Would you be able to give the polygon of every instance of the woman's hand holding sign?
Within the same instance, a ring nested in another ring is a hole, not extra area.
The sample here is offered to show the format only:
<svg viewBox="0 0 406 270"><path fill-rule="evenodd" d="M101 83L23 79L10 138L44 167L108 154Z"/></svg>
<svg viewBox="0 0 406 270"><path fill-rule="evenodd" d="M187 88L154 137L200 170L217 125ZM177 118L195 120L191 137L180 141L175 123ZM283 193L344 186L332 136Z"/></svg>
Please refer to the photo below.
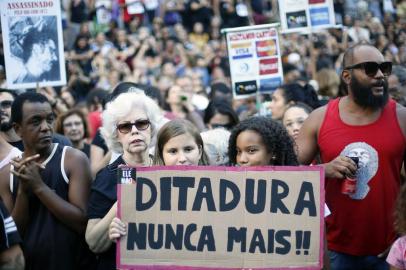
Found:
<svg viewBox="0 0 406 270"><path fill-rule="evenodd" d="M115 217L110 224L109 231L109 238L111 241L115 241L126 234L126 226L119 218Z"/></svg>

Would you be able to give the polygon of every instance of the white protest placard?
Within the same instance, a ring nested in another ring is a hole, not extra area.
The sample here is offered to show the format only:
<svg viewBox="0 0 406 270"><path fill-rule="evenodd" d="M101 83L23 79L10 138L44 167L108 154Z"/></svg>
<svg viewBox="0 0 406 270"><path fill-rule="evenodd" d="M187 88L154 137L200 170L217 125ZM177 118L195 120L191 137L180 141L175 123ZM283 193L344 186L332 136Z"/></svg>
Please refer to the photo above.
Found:
<svg viewBox="0 0 406 270"><path fill-rule="evenodd" d="M264 270L269 269L318 269L322 268L324 223L324 170L320 167L255 167L247 168L237 167L172 166L137 168L136 174L127 167L121 168L119 179L118 191L118 217L126 224L127 234L117 243L117 269L207 269L235 270L240 269Z"/></svg>
<svg viewBox="0 0 406 270"><path fill-rule="evenodd" d="M274 25L260 25L258 26L222 29L226 36L227 47L234 99L244 98L262 93L271 93L282 84L283 78L282 64L280 52L278 32Z"/></svg>
<svg viewBox="0 0 406 270"><path fill-rule="evenodd" d="M61 8L59 0L1 0L0 4L1 20L7 82L7 87L12 89L29 88L35 88L37 83L41 86L57 86L66 84L66 78L64 54L64 48L62 34Z"/></svg>
<svg viewBox="0 0 406 270"><path fill-rule="evenodd" d="M143 14L145 11L143 3L142 4L141 0L125 0L126 6L127 6L127 10L128 14L132 15L137 14Z"/></svg>
<svg viewBox="0 0 406 270"><path fill-rule="evenodd" d="M144 4L147 10L154 10L159 7L159 3L158 0L144 0Z"/></svg>
<svg viewBox="0 0 406 270"><path fill-rule="evenodd" d="M97 0L95 4L97 21L98 24L109 24L111 20L111 4L112 4L110 0Z"/></svg>
<svg viewBox="0 0 406 270"><path fill-rule="evenodd" d="M335 23L334 5L332 0L278 0L279 6L281 25L283 33L298 32L305 33L309 33L315 30L326 28L334 27Z"/></svg>

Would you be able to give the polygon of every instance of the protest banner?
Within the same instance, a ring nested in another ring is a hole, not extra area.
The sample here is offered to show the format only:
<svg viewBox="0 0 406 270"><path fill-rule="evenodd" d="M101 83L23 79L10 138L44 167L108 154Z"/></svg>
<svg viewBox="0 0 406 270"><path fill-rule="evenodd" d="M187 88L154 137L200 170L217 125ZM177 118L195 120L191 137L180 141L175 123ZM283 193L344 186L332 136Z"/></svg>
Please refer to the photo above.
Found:
<svg viewBox="0 0 406 270"><path fill-rule="evenodd" d="M281 25L283 33L297 32L304 33L310 33L318 29L334 27L335 23L335 17L333 0L278 0L280 15Z"/></svg>
<svg viewBox="0 0 406 270"><path fill-rule="evenodd" d="M29 88L35 88L38 82L41 86L54 86L66 84L66 78L62 29L61 8L59 0L1 0L0 4L1 20L7 82L7 87L12 89Z"/></svg>
<svg viewBox="0 0 406 270"><path fill-rule="evenodd" d="M143 14L145 11L144 6L141 0L125 0L125 2L127 9L128 14L132 15L137 14Z"/></svg>
<svg viewBox="0 0 406 270"><path fill-rule="evenodd" d="M233 96L238 99L258 95L261 93L271 93L282 84L283 78L282 66L280 53L278 32L274 25L265 25L223 29L222 31L226 36L228 54L230 66L230 71L233 89Z"/></svg>
<svg viewBox="0 0 406 270"><path fill-rule="evenodd" d="M110 0L96 0L95 4L96 14L97 23L100 24L108 25L111 21L111 14L112 4Z"/></svg>
<svg viewBox="0 0 406 270"><path fill-rule="evenodd" d="M221 269L225 270L238 269L318 269L322 268L324 221L324 170L320 167L254 167L248 168L236 167L170 166L137 168L136 173L126 166L120 169L119 177L118 194L118 217L126 224L127 234L117 243L117 268L122 269Z"/></svg>

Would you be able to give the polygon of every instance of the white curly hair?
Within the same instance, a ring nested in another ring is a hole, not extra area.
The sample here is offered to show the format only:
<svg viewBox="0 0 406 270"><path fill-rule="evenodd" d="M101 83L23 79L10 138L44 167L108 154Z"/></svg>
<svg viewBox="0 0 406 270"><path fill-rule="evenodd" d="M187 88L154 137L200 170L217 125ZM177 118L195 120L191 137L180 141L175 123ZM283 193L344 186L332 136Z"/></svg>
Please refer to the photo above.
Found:
<svg viewBox="0 0 406 270"><path fill-rule="evenodd" d="M121 144L118 140L117 126L118 122L131 113L134 108L142 109L146 114L151 124L151 142L157 132L158 124L162 120L163 116L161 111L157 104L149 97L142 92L129 92L121 94L115 99L108 103L102 115L102 121L103 123L100 131L109 149L118 153L123 153L123 149Z"/></svg>
<svg viewBox="0 0 406 270"><path fill-rule="evenodd" d="M217 129L208 130L201 133L201 136L203 140L204 144L205 151L209 158L210 165L214 165L218 166L223 165L227 165L229 161L228 154L228 146L230 134L231 133L223 128L215 128Z"/></svg>

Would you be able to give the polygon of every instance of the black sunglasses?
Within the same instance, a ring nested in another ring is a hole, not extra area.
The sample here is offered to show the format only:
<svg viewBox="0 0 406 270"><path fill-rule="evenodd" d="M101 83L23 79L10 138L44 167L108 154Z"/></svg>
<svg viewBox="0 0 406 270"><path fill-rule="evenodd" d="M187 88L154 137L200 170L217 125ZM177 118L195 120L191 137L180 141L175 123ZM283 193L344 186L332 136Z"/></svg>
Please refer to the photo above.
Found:
<svg viewBox="0 0 406 270"><path fill-rule="evenodd" d="M2 101L0 103L0 107L3 108L7 109L11 107L13 102L14 101L7 100Z"/></svg>
<svg viewBox="0 0 406 270"><path fill-rule="evenodd" d="M344 68L344 70L349 69L355 69L360 68L364 69L365 74L371 77L375 76L379 68L384 76L388 76L391 74L392 70L392 62L388 61L387 61L379 64L380 63L374 62L364 62L360 63L350 66Z"/></svg>
<svg viewBox="0 0 406 270"><path fill-rule="evenodd" d="M134 126L140 131L147 130L150 125L150 121L146 119L144 120L137 120L134 122L128 122L122 123L117 125L117 129L120 133L125 134L131 132L133 126Z"/></svg>
<svg viewBox="0 0 406 270"><path fill-rule="evenodd" d="M211 124L211 125L213 129L218 128L223 128L227 130L231 129L233 126L230 122L229 124Z"/></svg>

